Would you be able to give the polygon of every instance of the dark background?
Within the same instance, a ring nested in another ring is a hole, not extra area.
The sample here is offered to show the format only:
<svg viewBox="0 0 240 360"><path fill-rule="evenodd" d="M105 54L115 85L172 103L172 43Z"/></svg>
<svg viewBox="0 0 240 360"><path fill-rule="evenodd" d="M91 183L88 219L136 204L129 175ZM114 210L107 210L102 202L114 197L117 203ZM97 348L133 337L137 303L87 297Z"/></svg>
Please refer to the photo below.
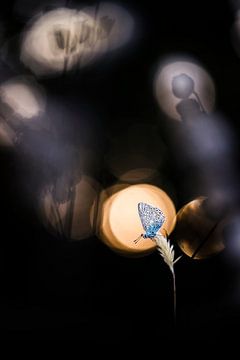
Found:
<svg viewBox="0 0 240 360"><path fill-rule="evenodd" d="M186 257L176 266L178 301L177 329L173 325L171 275L157 253L137 259L126 258L114 253L95 237L76 242L60 240L48 233L39 220L28 192L34 193L31 178L21 177L25 170L24 161L14 154L1 150L1 160L1 263L3 326L10 333L51 333L76 332L82 334L78 341L91 339L92 343L137 343L157 344L160 338L171 339L172 335L188 344L204 347L206 343L217 344L239 324L239 298L238 269L230 265L225 252L204 261L194 261ZM188 193L182 192L184 179L175 170L173 150L168 144L168 133L153 94L152 84L154 71L159 60L163 56L180 52L191 54L200 61L214 78L217 94L216 110L225 115L238 137L239 131L239 97L240 61L232 46L230 32L234 18L233 6L228 2L202 1L121 1L137 17L139 30L133 44L124 52L103 61L78 73L74 72L58 78L39 80L52 98L61 99L61 106L78 110L77 103L94 113L95 125L98 130L94 150L98 152L98 166L94 175L105 187L114 181L104 167L103 158L115 133L123 131L131 122L152 123L161 134L168 151L168 158L163 169L174 186L177 210L195 195L194 189ZM0 5L3 38L18 37L28 19L20 16L14 11L14 0ZM16 45L8 63L1 61L1 76L3 80L24 72L14 61L18 49ZM69 8L81 2L68 2Z"/></svg>

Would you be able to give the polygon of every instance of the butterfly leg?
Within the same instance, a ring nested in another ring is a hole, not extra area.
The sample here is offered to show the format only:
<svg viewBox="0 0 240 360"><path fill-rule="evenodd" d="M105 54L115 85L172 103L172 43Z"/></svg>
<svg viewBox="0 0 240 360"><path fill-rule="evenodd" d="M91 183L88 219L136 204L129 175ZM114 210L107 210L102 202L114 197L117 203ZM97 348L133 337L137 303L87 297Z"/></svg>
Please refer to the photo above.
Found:
<svg viewBox="0 0 240 360"><path fill-rule="evenodd" d="M133 241L136 245L137 244L143 236L142 233L138 238Z"/></svg>

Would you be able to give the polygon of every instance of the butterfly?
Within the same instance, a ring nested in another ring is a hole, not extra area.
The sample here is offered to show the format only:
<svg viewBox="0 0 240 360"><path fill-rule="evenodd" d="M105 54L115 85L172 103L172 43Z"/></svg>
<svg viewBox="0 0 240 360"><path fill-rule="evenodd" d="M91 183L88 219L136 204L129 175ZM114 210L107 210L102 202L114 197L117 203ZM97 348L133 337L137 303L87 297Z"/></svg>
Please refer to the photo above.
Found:
<svg viewBox="0 0 240 360"><path fill-rule="evenodd" d="M158 208L148 204L141 202L139 203L138 204L138 211L141 222L143 227L145 231L145 234L141 234L134 242L135 244L142 238L146 239L147 238L153 239L162 226L165 220L165 216L163 212Z"/></svg>

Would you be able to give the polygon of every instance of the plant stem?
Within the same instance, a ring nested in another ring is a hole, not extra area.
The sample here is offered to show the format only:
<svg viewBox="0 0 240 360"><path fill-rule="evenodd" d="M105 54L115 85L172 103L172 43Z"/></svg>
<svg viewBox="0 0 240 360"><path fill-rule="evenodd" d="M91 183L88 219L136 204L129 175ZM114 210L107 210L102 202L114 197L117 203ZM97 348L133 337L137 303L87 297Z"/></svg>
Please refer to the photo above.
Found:
<svg viewBox="0 0 240 360"><path fill-rule="evenodd" d="M176 282L175 273L173 269L172 273L173 279L173 299L174 315L174 324L176 327Z"/></svg>

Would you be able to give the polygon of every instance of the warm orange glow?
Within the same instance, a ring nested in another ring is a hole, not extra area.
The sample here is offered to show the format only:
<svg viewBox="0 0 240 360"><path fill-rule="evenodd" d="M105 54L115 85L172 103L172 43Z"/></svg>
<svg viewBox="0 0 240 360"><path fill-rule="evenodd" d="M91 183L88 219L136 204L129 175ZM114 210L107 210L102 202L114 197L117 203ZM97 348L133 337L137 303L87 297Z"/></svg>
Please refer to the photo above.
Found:
<svg viewBox="0 0 240 360"><path fill-rule="evenodd" d="M215 219L207 213L205 201L208 200L204 197L200 197L185 205L182 209L180 209L177 215L177 225L174 232L174 239L177 241L180 248L186 255L195 259L203 259L218 253L224 249L223 236L223 229L225 225L225 219Z"/></svg>
<svg viewBox="0 0 240 360"><path fill-rule="evenodd" d="M139 183L141 181L146 181L153 178L158 175L158 174L156 169L148 168L134 168L120 175L119 177L121 181L124 181L132 183L137 182Z"/></svg>
<svg viewBox="0 0 240 360"><path fill-rule="evenodd" d="M151 251L155 248L155 243L149 239L142 239L136 246L133 241L133 240L137 238L143 231L137 208L138 202L145 202L160 208L164 212L166 219L163 228L170 234L175 225L175 218L176 212L173 202L165 192L155 186L146 184L138 184L121 189L109 197L106 198L106 191L102 195L102 204L100 210L101 212L99 224L99 234L102 240L110 247L114 250L127 255L136 255L145 254Z"/></svg>

